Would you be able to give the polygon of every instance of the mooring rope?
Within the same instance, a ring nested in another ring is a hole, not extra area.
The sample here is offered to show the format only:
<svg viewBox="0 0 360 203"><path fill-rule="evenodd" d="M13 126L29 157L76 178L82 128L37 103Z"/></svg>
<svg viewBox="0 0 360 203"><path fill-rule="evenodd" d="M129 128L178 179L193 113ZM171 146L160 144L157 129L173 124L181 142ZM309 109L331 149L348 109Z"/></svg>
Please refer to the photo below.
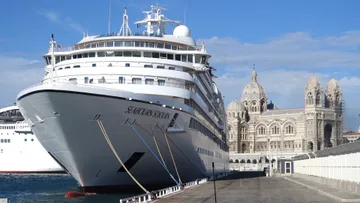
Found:
<svg viewBox="0 0 360 203"><path fill-rule="evenodd" d="M106 140L113 153L116 157L122 166L128 174L134 181L145 193L149 193L136 179L130 172L124 164L118 155L116 151L111 142L110 138L108 136L104 126L103 125L101 121L102 120L97 120L100 130L101 128L102 133Z"/></svg>
<svg viewBox="0 0 360 203"><path fill-rule="evenodd" d="M173 164L179 180L180 184L182 184L182 183L177 167L174 157L172 153L172 151L170 145L168 141L167 134L168 133L164 132L163 133L165 137L166 142L171 156ZM162 130L157 126L160 130L162 133Z"/></svg>
<svg viewBox="0 0 360 203"><path fill-rule="evenodd" d="M168 170L167 168L156 155L150 147L143 138L140 134L135 128L132 124L131 126L135 132L147 147L154 156L164 168L168 173L173 180L178 186L179 184L178 180L177 182L176 180Z"/></svg>

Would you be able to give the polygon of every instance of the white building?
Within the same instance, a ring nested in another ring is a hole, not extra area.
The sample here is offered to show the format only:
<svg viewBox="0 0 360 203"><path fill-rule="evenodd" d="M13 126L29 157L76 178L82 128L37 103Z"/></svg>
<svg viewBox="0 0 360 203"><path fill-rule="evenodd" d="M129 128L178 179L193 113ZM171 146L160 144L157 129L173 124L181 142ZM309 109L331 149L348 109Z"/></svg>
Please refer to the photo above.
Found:
<svg viewBox="0 0 360 203"><path fill-rule="evenodd" d="M280 109L275 106L272 102L268 103L268 98L264 87L258 82L255 68L251 75L251 82L247 84L243 90L240 100L234 100L228 106L227 110L229 130L230 162L251 163L259 163L270 160L274 161L281 157L290 158L298 154L306 153L338 145L342 139L343 125L342 102L342 91L335 79L331 79L325 89L321 86L316 76L312 75L309 79L304 92L304 101L305 107Z"/></svg>

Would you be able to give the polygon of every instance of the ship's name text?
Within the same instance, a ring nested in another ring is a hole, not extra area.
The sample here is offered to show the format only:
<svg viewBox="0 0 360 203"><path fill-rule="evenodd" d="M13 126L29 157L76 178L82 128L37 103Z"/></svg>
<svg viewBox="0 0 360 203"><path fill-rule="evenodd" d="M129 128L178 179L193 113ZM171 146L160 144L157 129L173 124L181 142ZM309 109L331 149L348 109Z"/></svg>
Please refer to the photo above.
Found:
<svg viewBox="0 0 360 203"><path fill-rule="evenodd" d="M154 118L167 119L170 117L169 113L161 112L162 111L153 110L145 108L130 106L129 106L125 113L130 114L134 114L138 115L154 117Z"/></svg>

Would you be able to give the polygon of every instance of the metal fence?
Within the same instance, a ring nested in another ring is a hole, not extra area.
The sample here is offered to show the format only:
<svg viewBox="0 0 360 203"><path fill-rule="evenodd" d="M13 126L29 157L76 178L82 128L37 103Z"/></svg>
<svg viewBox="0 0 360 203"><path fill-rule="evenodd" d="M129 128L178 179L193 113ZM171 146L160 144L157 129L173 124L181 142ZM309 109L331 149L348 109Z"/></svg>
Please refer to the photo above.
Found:
<svg viewBox="0 0 360 203"><path fill-rule="evenodd" d="M329 179L345 181L360 183L360 152L354 152L354 153L335 155L336 156L329 155L325 157L320 157L308 159L298 160L294 161L294 173L315 176Z"/></svg>

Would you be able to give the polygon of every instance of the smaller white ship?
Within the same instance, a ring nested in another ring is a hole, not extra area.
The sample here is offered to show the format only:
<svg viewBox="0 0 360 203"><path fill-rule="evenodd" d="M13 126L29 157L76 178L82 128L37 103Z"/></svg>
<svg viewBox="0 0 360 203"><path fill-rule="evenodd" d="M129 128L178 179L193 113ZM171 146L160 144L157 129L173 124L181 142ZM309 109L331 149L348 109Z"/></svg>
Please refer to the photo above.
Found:
<svg viewBox="0 0 360 203"><path fill-rule="evenodd" d="M43 147L31 130L29 125L25 121L17 106L12 106L0 109L0 173L64 173L65 171L52 157Z"/></svg>

